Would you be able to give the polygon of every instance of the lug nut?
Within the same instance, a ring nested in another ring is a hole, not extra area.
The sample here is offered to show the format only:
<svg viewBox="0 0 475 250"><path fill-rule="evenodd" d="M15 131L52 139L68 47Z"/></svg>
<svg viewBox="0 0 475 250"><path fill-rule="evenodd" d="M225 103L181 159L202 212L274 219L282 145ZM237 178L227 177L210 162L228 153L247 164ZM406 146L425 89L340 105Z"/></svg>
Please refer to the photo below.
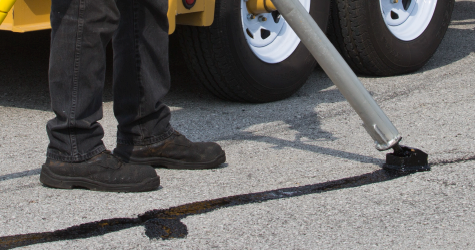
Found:
<svg viewBox="0 0 475 250"><path fill-rule="evenodd" d="M256 18L256 16L252 14L248 14L247 17L248 20L252 20Z"/></svg>
<svg viewBox="0 0 475 250"><path fill-rule="evenodd" d="M259 16L258 18L259 22L263 22L267 21L267 18L263 16Z"/></svg>

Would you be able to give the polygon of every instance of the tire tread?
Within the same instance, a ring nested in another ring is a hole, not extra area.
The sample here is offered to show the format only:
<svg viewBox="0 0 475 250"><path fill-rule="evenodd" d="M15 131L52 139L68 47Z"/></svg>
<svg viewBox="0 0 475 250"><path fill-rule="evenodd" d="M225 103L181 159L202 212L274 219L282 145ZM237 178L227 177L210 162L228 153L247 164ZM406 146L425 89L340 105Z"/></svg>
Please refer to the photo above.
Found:
<svg viewBox="0 0 475 250"><path fill-rule="evenodd" d="M362 13L360 1L332 0L332 12L329 30L329 37L337 49L353 70L359 73L370 75L385 75L384 70L381 70L383 64L372 48L372 44L367 34L368 32L367 27L363 26L365 16L357 13Z"/></svg>
<svg viewBox="0 0 475 250"><path fill-rule="evenodd" d="M232 14L240 10L236 6L230 7L231 0L227 1L216 1L214 22L210 27L177 26L176 34L179 40L182 53L191 74L207 89L213 94L219 98L230 101L260 103L280 100L293 94L299 87L305 83L306 78L299 79L298 84L294 84L295 88L284 91L276 91L276 89L259 87L259 83L254 80L252 75L248 74L242 65L238 65L241 61L237 60L235 44L236 40L231 39L233 30L230 27L232 22L231 18L236 18ZM312 72L309 69L307 76ZM314 66L316 62L308 67Z"/></svg>
<svg viewBox="0 0 475 250"><path fill-rule="evenodd" d="M208 27L181 26L177 31L183 53L190 71L210 92L219 98L226 100L245 102L259 102L259 99L253 97L247 93L239 86L237 78L240 78L234 72L229 70L232 66L226 58L218 55L224 55L225 46L217 36L226 36L220 32L224 29L218 23Z"/></svg>
<svg viewBox="0 0 475 250"><path fill-rule="evenodd" d="M437 43L433 50L425 52L427 56L412 64L395 64L382 59L391 55L381 55L377 53L385 54L385 52L378 52L373 42L377 43L374 32L369 24L376 20L369 20L368 6L379 3L370 3L366 0L332 0L331 7L332 13L329 28L329 38L347 62L356 72L368 75L387 76L409 73L419 69L428 61L441 41L448 27L455 0L451 0L445 1L444 12L444 17L440 17L445 23L438 28L440 35L432 42Z"/></svg>

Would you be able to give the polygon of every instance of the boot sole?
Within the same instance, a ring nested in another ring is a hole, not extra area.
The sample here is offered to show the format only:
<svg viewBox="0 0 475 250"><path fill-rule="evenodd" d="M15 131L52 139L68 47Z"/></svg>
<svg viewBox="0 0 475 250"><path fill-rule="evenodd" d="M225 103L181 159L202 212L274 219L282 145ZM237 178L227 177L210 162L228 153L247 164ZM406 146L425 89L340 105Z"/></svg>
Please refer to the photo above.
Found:
<svg viewBox="0 0 475 250"><path fill-rule="evenodd" d="M129 163L143 165L150 165L153 167L161 167L169 169L181 169L185 170L208 169L218 168L220 164L226 161L225 153L223 150L222 154L217 157L213 160L208 162L189 162L160 157L138 158L131 157L126 161Z"/></svg>
<svg viewBox="0 0 475 250"><path fill-rule="evenodd" d="M63 176L55 174L47 167L43 165L42 170L40 176L40 182L47 186L55 188L66 189L80 188L84 188L96 191L119 192L142 192L156 190L160 185L160 178L158 177L150 178L145 180L140 183L122 184L109 184L96 181L82 177L73 177Z"/></svg>

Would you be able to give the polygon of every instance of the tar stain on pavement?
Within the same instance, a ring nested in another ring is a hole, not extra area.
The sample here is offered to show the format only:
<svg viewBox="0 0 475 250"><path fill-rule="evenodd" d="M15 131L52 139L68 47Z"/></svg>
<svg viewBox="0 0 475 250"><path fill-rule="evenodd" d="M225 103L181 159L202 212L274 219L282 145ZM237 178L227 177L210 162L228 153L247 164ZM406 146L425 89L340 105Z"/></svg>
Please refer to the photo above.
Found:
<svg viewBox="0 0 475 250"><path fill-rule="evenodd" d="M407 175L383 170L378 170L371 173L358 176L321 183L289 188L285 188L261 192L238 195L186 204L166 209L156 210L152 210L140 215L136 218L115 218L82 224L70 227L65 229L48 232L34 233L0 237L0 249L7 249L42 243L76 239L83 239L102 235L138 226L144 226L146 235L151 239L160 239L165 240L177 238L185 238L188 234L188 229L181 221L184 217L211 212L217 209L267 201L301 196L305 195L361 186L392 180Z"/></svg>

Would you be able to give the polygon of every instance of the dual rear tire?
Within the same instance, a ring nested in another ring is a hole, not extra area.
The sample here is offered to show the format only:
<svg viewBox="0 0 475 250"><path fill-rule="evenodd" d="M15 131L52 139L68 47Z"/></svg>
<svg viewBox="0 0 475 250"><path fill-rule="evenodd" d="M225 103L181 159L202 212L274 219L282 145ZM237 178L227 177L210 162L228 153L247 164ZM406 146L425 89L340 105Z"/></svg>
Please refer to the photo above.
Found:
<svg viewBox="0 0 475 250"><path fill-rule="evenodd" d="M216 2L215 20L211 27L180 26L177 31L184 57L191 72L210 92L222 99L244 102L270 102L283 99L293 94L304 84L316 65L315 60L278 12L267 14L249 19L244 0L221 0ZM388 0L299 0L325 32L328 26L328 36L345 59L354 70L360 73L385 76L408 73L416 70L423 66L435 52L443 37L450 21L454 0L436 0L432 1L414 0L400 0L399 5L387 5ZM409 36L406 27L416 27ZM410 15L422 17L416 20L410 19ZM425 6L428 1L436 5Z"/></svg>
<svg viewBox="0 0 475 250"><path fill-rule="evenodd" d="M409 73L421 69L436 51L444 36L450 22L455 0L400 0L392 5L391 0L332 0L331 17L328 35L330 39L354 71L368 75L389 76Z"/></svg>

